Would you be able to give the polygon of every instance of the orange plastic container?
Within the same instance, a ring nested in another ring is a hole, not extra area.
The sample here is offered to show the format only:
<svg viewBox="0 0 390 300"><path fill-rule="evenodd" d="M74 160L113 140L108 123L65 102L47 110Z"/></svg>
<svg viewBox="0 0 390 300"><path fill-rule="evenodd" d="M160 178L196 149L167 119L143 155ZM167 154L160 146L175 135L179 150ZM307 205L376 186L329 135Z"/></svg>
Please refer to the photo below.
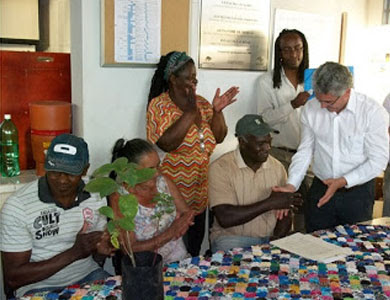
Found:
<svg viewBox="0 0 390 300"><path fill-rule="evenodd" d="M32 148L33 152L33 157L36 163L36 174L42 177L45 173L44 166L45 156L45 152L48 148L52 140L58 135L71 132L71 103L60 101L39 101L37 102L30 103L30 113L31 135Z"/></svg>

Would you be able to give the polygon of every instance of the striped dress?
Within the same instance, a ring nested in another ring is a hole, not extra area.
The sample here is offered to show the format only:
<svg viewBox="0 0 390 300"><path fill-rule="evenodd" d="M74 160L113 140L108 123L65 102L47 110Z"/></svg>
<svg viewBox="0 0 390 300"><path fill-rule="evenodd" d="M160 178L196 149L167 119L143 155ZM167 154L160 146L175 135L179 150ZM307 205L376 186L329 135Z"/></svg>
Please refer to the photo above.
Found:
<svg viewBox="0 0 390 300"><path fill-rule="evenodd" d="M213 114L213 109L210 103L202 97L197 95L197 105L202 117L201 129L194 124L191 125L184 139L178 148L166 154L161 165L161 171L169 177L176 185L186 201L191 208L197 211L201 211L207 206L208 198L208 170L209 158L215 147L216 143L210 124ZM169 127L178 120L183 113L174 103L170 98L168 92L166 92L151 100L148 108L147 117L147 139L155 144L158 140Z"/></svg>

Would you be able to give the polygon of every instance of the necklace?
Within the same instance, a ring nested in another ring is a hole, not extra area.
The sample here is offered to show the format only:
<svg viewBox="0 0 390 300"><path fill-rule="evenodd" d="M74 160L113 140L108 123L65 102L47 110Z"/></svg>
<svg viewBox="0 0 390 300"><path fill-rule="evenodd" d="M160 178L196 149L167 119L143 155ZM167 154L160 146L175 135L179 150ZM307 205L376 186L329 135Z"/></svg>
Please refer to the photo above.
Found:
<svg viewBox="0 0 390 300"><path fill-rule="evenodd" d="M205 150L204 135L202 128L198 128L198 132L200 143L200 147L202 152L206 151Z"/></svg>

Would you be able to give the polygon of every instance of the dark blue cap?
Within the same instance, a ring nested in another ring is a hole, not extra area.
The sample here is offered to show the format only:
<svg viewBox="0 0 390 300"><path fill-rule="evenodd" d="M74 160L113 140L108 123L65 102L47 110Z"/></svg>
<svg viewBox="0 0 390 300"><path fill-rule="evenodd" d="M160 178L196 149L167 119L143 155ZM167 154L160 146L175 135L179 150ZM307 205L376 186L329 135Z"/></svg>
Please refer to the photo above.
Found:
<svg viewBox="0 0 390 300"><path fill-rule="evenodd" d="M45 171L54 171L61 172L77 176L82 174L85 168L89 162L89 157L88 146L86 142L81 138L71 134L61 134L53 139L47 151L45 159Z"/></svg>

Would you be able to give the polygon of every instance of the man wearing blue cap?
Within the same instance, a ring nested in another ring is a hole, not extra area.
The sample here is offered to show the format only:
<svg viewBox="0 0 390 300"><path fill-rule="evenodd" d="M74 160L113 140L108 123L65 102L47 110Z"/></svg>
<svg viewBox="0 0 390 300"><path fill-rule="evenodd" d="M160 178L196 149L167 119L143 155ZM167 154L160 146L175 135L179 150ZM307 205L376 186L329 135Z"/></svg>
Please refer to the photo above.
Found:
<svg viewBox="0 0 390 300"><path fill-rule="evenodd" d="M82 177L87 172L89 165L89 158L88 147L83 139L70 134L63 134L54 138L46 154L45 165L46 175L20 189L7 200L0 214L0 249L2 253L4 268L4 276L6 287L9 291L16 291L16 297L40 291L55 290L72 284L86 282L105 278L109 276L100 265L106 256L111 254L112 249L109 244L108 234L103 233L106 223L106 219L99 214L98 209L102 206L106 205L106 201L100 198L98 194L89 194L83 190L84 184Z"/></svg>
<svg viewBox="0 0 390 300"><path fill-rule="evenodd" d="M237 149L223 155L211 164L209 174L209 203L215 217L210 237L212 252L221 250L225 251L237 247L247 247L266 242L271 238L281 237L287 234L291 228L291 216L278 220L276 216L276 210L293 208L302 204L302 199L298 193L277 193L272 191L272 187L280 183L286 182L287 177L285 169L281 163L269 155L272 140L271 133L278 133L269 126L259 115L249 114L241 118L236 125L236 134L239 144Z"/></svg>

